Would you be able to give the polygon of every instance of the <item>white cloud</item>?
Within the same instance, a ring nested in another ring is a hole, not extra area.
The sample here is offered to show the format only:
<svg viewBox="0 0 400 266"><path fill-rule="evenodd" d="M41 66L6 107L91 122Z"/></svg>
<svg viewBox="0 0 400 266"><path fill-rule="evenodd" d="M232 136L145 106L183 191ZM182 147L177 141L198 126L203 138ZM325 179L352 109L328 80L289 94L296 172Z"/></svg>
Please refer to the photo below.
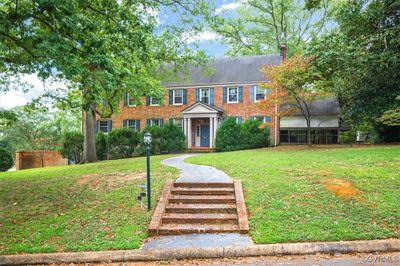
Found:
<svg viewBox="0 0 400 266"><path fill-rule="evenodd" d="M220 37L217 33L210 31L204 31L196 33L192 32L187 32L183 37L187 43L201 42L214 41L220 39Z"/></svg>
<svg viewBox="0 0 400 266"><path fill-rule="evenodd" d="M221 5L219 8L216 8L215 13L222 13L226 11L236 10L237 9L243 5L248 1L246 0L238 0L240 1L236 1L229 3Z"/></svg>
<svg viewBox="0 0 400 266"><path fill-rule="evenodd" d="M7 109L13 108L13 107L25 105L33 99L41 95L46 91L53 90L59 88L66 88L65 83L61 82L57 82L48 80L44 82L38 78L36 74L23 75L20 82L25 82L28 86L32 87L25 93L19 90L11 90L5 93L0 93L0 107Z"/></svg>

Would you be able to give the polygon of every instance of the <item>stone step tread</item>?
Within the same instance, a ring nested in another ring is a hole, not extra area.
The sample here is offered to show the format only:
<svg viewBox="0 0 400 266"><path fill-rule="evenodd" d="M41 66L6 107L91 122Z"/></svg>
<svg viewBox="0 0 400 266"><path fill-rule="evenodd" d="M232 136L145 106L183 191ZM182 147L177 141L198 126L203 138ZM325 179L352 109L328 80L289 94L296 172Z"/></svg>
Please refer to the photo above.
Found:
<svg viewBox="0 0 400 266"><path fill-rule="evenodd" d="M227 195L234 194L234 190L235 189L226 187L227 188L193 188L179 187L171 190L171 193L175 195Z"/></svg>
<svg viewBox="0 0 400 266"><path fill-rule="evenodd" d="M178 219L200 219L198 220L205 219L216 219L220 220L233 219L237 219L237 214L221 213L184 213L186 214L178 213L164 213L163 218Z"/></svg>
<svg viewBox="0 0 400 266"><path fill-rule="evenodd" d="M214 213L218 212L225 213L236 213L236 205L234 204L179 204L169 203L166 207L166 212L193 213Z"/></svg>
<svg viewBox="0 0 400 266"><path fill-rule="evenodd" d="M172 195L168 198L171 199L217 199L215 200L222 199L220 200L229 199L235 199L235 197L232 193L232 195Z"/></svg>
<svg viewBox="0 0 400 266"><path fill-rule="evenodd" d="M234 188L232 187L210 187L212 188L206 187L175 187L170 191L174 192L189 191L197 191L204 192L202 191L213 192L223 191L230 192L234 193Z"/></svg>
<svg viewBox="0 0 400 266"><path fill-rule="evenodd" d="M234 187L234 183L232 182L226 183L228 182L220 183L199 183L181 182L175 182L174 185L175 189L176 187L180 187L199 188L209 188L224 187L228 187L232 188Z"/></svg>
<svg viewBox="0 0 400 266"><path fill-rule="evenodd" d="M159 235L160 234L179 234L202 233L212 233L233 232L237 232L239 231L239 227L237 225L233 224L204 224L198 223L200 224L191 223L193 224L162 224L158 230Z"/></svg>

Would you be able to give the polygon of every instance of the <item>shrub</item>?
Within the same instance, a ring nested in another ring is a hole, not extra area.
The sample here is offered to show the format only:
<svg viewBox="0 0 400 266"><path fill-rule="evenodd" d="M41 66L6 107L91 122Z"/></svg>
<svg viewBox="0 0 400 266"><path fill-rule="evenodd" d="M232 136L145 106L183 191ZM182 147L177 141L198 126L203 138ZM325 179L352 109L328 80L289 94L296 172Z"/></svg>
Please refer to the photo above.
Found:
<svg viewBox="0 0 400 266"><path fill-rule="evenodd" d="M96 150L97 156L99 160L104 160L108 159L108 146L107 135L102 132L100 132L96 134Z"/></svg>
<svg viewBox="0 0 400 266"><path fill-rule="evenodd" d="M356 131L352 130L348 130L350 131L345 131L339 132L339 142L343 144L352 144L356 142Z"/></svg>
<svg viewBox="0 0 400 266"><path fill-rule="evenodd" d="M175 152L179 152L184 150L185 148L185 136L181 128L180 128L172 123L168 123L163 127L161 129L160 148L160 152L168 152L166 153Z"/></svg>
<svg viewBox="0 0 400 266"><path fill-rule="evenodd" d="M81 161L83 153L83 148L84 138L83 134L77 131L73 132L68 132L64 133L61 139L61 146L60 151L62 156L76 163L82 162Z"/></svg>
<svg viewBox="0 0 400 266"><path fill-rule="evenodd" d="M109 133L108 138L109 156L114 159L125 158L131 158L134 154L135 148L139 142L139 133L129 128L118 128L114 129Z"/></svg>
<svg viewBox="0 0 400 266"><path fill-rule="evenodd" d="M244 149L249 149L256 148L265 147L269 145L269 129L266 125L263 129L262 126L261 128L262 124L260 121L256 120L246 120L241 126L240 138L241 140L241 148Z"/></svg>
<svg viewBox="0 0 400 266"><path fill-rule="evenodd" d="M216 135L215 145L217 151L232 151L241 149L241 137L239 137L241 132L241 125L237 123L236 122L234 118L229 118L223 122L218 129Z"/></svg>
<svg viewBox="0 0 400 266"><path fill-rule="evenodd" d="M1 149L0 147L0 171L6 171L11 168L14 164L12 156L9 152L4 149Z"/></svg>
<svg viewBox="0 0 400 266"><path fill-rule="evenodd" d="M140 140L139 145L136 149L135 152L140 155L145 155L145 146L143 138L144 133L147 132L151 133L152 137L152 141L150 145L150 153L153 154L159 154L162 140L162 128L158 126L154 125L152 126L147 126L144 130L142 134L140 136Z"/></svg>

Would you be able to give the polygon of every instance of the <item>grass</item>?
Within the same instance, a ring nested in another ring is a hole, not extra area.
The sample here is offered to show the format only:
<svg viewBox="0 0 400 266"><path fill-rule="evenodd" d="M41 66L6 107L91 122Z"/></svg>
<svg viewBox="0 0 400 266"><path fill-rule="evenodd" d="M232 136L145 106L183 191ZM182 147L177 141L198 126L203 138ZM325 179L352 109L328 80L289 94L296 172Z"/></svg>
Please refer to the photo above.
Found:
<svg viewBox="0 0 400 266"><path fill-rule="evenodd" d="M255 243L351 240L395 238L400 238L400 146L383 147L377 147L359 148L283 150L269 148L265 149L209 154L188 158L186 162L213 166L226 172L235 179L242 180L245 192L245 201L250 214L250 233Z"/></svg>
<svg viewBox="0 0 400 266"><path fill-rule="evenodd" d="M140 192L138 184L145 182L145 158L123 159L84 165L56 167L40 169L33 169L0 174L0 254L31 253L66 251L101 250L114 249L133 249L138 248L146 237L147 226L152 214L145 209L141 209L137 197ZM162 166L160 162L167 156L153 156L152 161L152 198L154 206L166 179L173 179L177 177L177 171L173 168Z"/></svg>

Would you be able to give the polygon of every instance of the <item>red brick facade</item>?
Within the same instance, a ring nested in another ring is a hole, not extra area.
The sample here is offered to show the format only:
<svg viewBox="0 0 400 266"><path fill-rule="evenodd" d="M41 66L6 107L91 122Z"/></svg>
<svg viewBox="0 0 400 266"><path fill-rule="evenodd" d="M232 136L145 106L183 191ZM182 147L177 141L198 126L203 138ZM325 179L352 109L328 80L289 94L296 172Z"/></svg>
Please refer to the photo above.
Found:
<svg viewBox="0 0 400 266"><path fill-rule="evenodd" d="M168 123L170 118L182 118L181 111L196 102L196 98L195 87L190 87L188 88L182 88L187 90L187 104L179 105L173 105L169 104L168 91L174 88L167 88L163 101L159 106L146 105L146 100L142 98L142 105L133 107L126 106L122 101L120 104L120 112L112 117L112 128L119 128L123 127L123 121L128 119L133 120L140 120L140 129L142 130L146 125L147 119L160 118L164 119L164 123ZM270 122L266 124L270 127L271 142L272 146L275 142L275 109L263 110L258 103L252 102L250 97L251 85L233 85L242 87L242 102L236 103L223 103L223 86L209 86L214 88L213 96L214 100L214 106L222 110L222 117L237 116L241 117L243 121L253 116L270 116ZM191 127L194 127L193 122ZM178 87L177 89L182 89Z"/></svg>

